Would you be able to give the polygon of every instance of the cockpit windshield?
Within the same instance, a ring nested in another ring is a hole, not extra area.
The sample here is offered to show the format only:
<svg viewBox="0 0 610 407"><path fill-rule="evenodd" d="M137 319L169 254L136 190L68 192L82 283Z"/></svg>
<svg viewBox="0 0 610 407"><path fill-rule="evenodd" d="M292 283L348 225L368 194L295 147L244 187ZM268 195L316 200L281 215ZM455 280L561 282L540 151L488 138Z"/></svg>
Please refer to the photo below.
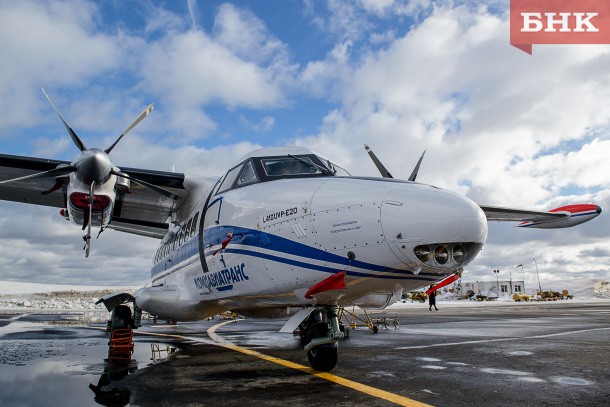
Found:
<svg viewBox="0 0 610 407"><path fill-rule="evenodd" d="M329 171L328 170L313 163L309 157L299 157L291 156L287 157L260 159L266 175L275 177L278 176L294 176L303 175L322 174Z"/></svg>
<svg viewBox="0 0 610 407"><path fill-rule="evenodd" d="M349 176L349 173L342 168L314 154L303 155L296 155L289 154L282 156L251 157L232 168L227 173L222 179L219 186L216 190L216 194L248 185L275 180L289 178L303 178L318 177L341 176Z"/></svg>

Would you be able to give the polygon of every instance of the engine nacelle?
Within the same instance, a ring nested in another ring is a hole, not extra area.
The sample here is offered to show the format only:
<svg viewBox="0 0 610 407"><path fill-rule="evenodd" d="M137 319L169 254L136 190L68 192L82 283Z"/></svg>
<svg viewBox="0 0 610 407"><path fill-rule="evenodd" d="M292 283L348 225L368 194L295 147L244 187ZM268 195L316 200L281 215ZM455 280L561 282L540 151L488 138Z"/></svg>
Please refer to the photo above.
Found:
<svg viewBox="0 0 610 407"><path fill-rule="evenodd" d="M67 187L67 207L62 216L67 217L73 223L77 225L82 226L88 222L89 200L89 186L80 182L76 177L71 176L70 181ZM115 188L116 176L112 175L108 181L94 188L94 197L91 216L92 226L101 227L107 226L111 221L116 194Z"/></svg>

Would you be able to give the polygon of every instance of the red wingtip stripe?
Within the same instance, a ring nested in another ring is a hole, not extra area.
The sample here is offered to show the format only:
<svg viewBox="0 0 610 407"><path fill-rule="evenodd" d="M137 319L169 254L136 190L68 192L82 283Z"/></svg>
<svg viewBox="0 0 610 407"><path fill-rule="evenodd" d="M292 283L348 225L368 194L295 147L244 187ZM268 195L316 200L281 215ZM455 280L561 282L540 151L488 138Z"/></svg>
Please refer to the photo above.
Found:
<svg viewBox="0 0 610 407"><path fill-rule="evenodd" d="M597 205L591 204L577 204L573 205L568 205L553 209L548 212L550 212L554 213L559 212L566 212L575 213L593 211L597 211L598 207Z"/></svg>

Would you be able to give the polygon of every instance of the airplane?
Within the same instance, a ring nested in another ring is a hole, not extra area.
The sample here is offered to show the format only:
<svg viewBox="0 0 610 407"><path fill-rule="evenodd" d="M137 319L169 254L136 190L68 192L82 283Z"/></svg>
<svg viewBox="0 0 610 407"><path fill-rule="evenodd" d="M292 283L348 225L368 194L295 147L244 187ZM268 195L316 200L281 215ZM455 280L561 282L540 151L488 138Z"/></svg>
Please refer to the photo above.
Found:
<svg viewBox="0 0 610 407"><path fill-rule="evenodd" d="M337 315L341 307L355 305L364 309L383 309L401 298L401 293L440 281L437 288L459 277L466 266L476 258L486 241L489 221L523 222L518 226L532 228L572 227L597 217L603 210L595 204L570 205L544 212L480 205L454 192L416 181L423 154L408 180L394 179L368 146L364 146L383 177L354 176L334 162L303 147L278 147L257 149L241 158L220 177L204 176L114 166L109 155L120 140L154 109L151 104L108 149L87 148L54 107L80 153L73 162L0 154L0 199L59 208L60 215L88 232L83 236L85 255L90 253L92 227L146 236L160 240L151 271L151 284L130 294L123 293L103 299L108 309L131 300L137 313L143 311L172 322L202 320L228 310L246 317L290 317L280 332L298 332L312 368L329 372L338 362L338 343L345 335Z"/></svg>

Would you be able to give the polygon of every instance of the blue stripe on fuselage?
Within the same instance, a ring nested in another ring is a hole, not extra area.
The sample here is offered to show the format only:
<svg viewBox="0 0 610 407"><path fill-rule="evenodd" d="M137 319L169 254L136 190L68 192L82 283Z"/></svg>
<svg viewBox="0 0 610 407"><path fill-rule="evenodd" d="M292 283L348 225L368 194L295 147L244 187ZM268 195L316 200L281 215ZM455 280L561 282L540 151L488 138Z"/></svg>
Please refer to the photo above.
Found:
<svg viewBox="0 0 610 407"><path fill-rule="evenodd" d="M379 276L377 272L409 275L401 278L429 280L424 272L415 277L411 271L392 268L356 260L350 261L346 256L342 256L319 249L269 233L247 228L232 226L215 226L204 231L204 241L207 248L206 257L213 252L210 248L221 244L222 240L226 239L228 233L233 233L233 238L223 252L241 254L261 258L295 266L330 273L334 273L344 270L349 266L370 271L377 273L367 273L359 271L349 271L350 275L356 276L401 279L397 276ZM153 278L166 270L164 265L171 259L172 266L176 266L186 259L198 254L197 247L197 237L194 237L152 268L151 273ZM334 263L339 267L328 267L251 250L230 248L235 245L249 246L328 263ZM434 274L430 274L435 280L439 277Z"/></svg>

